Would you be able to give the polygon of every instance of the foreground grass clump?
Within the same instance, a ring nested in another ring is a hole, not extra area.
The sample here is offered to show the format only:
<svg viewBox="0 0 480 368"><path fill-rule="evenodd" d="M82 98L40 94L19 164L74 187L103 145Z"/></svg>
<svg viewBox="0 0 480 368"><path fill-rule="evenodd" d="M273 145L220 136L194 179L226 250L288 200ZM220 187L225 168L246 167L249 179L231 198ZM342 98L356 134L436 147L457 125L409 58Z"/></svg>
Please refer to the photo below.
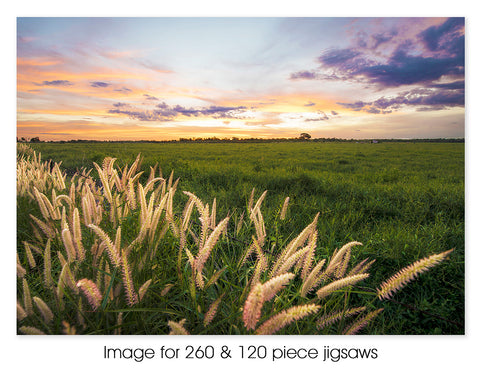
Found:
<svg viewBox="0 0 480 368"><path fill-rule="evenodd" d="M318 239L319 214L302 230L288 240L279 231L288 217L289 198L285 199L272 224L265 221L262 206L267 195L265 190L257 197L253 189L244 214L232 213L218 220L216 199L210 205L188 190L177 195L178 182L172 174L164 179L156 166L150 167L149 173L142 173L140 154L131 165L116 166L116 158L106 157L101 164L93 163L93 169L79 171L68 179L58 163L43 162L38 154L19 144L17 159L17 207L22 228L17 247L17 308L18 332L26 334L162 334L173 333L196 334L288 334L359 333L384 310L384 301L419 275L448 257L451 249L425 257L400 270L382 283L370 284L373 259L357 257L356 250L364 245L355 241L348 242L326 257L321 255ZM22 229L27 223L30 230Z"/></svg>

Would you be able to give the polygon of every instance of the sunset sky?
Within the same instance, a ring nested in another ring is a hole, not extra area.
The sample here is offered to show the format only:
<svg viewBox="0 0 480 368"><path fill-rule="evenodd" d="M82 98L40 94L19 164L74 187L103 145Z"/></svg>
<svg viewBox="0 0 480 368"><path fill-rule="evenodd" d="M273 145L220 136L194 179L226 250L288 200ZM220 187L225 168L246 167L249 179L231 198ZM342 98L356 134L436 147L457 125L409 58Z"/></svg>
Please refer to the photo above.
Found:
<svg viewBox="0 0 480 368"><path fill-rule="evenodd" d="M38 137L42 140L96 139L103 140L167 140L191 137L297 137L304 131L313 137L364 138L418 138L465 137L465 25L462 18L105 18L17 18L17 137Z"/></svg>

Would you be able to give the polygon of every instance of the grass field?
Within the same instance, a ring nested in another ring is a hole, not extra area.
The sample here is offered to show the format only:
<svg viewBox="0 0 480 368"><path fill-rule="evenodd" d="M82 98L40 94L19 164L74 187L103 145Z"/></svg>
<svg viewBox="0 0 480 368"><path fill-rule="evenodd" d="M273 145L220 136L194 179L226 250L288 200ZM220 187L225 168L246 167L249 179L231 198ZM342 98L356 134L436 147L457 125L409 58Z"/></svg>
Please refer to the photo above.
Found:
<svg viewBox="0 0 480 368"><path fill-rule="evenodd" d="M103 316L87 320L84 333L112 333L118 326L118 313L123 313L122 333L141 333L146 334L169 333L167 321L185 319L190 333L248 333L237 322L246 293L249 277L256 267L254 263L238 266L255 233L255 225L245 220L245 226L238 230L242 213L247 218L252 209L249 205L252 188L256 201L267 190L261 209L266 229L264 248L270 262L274 262L280 251L319 215L315 228L317 232L315 259L332 259L334 250L349 242L356 241L363 243L352 250L350 262L358 262L366 258L376 259L369 270L370 277L357 288L344 290L325 305L336 311L341 306L360 304L384 310L361 331L367 334L464 334L464 207L464 143L383 142L378 144L346 142L271 142L261 143L39 143L30 145L46 161L62 162L60 168L70 176L82 167L92 169L91 174L99 183L100 179L93 162L101 165L106 156L117 158L114 165L121 171L125 165L131 165L140 152L142 156L139 183L146 186L151 168L158 164L163 178L179 179L172 211L180 218L189 198L183 191L194 193L203 203L216 204L216 223L229 216L229 236L222 237L206 265L208 272L215 274L221 270L214 287L197 290L185 280L176 280L179 267L188 275L187 255L178 253L178 240L167 231L161 241L165 248L159 257L172 258L158 269L143 305L133 311L123 306L102 303ZM372 301L372 290L395 272L417 260L453 248L449 258L395 294L392 300ZM22 242L28 242L33 250L38 239L32 233L31 212L40 218L40 211L32 206L32 198L17 196L17 228L19 257L23 263L28 257ZM284 329L281 333L341 333L343 324L316 332L314 316L310 315L303 324L299 322ZM224 296L217 312L217 322L204 329L197 327L199 315L205 316L207 307ZM293 306L294 286L288 286L284 296L279 296L272 307L272 313ZM49 291L42 291L42 276L27 273L30 290L50 300ZM122 220L122 235L131 242L139 230L131 216ZM183 281L186 289L166 298L161 293L170 284L175 291ZM286 219L281 221L279 215L286 196L290 199ZM143 270L136 281L137 290L150 276ZM98 278L98 269L114 278L116 274L98 266L93 275ZM62 330L61 321L54 327L48 327L51 334ZM18 288L20 301L25 289L20 279ZM241 295L237 297L227 295L237 286ZM93 241L95 235L91 231L82 237ZM62 265L57 264L56 276L61 273ZM111 228L109 233L113 240L115 229ZM193 223L192 229L202 225Z"/></svg>

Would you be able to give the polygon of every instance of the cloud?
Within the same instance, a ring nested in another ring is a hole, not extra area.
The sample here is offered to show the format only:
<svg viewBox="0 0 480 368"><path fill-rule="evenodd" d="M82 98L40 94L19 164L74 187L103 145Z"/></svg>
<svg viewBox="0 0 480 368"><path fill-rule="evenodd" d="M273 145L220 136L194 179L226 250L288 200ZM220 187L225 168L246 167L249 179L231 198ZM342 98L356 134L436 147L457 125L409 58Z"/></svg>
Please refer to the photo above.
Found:
<svg viewBox="0 0 480 368"><path fill-rule="evenodd" d="M387 63L363 67L353 72L353 75L363 75L372 83L378 84L384 87L391 87L405 85L409 85L434 81L439 79L443 76L450 76L454 75L459 76L463 74L463 62L460 62L457 57L449 57L443 58L414 56L408 55L402 50L397 50Z"/></svg>
<svg viewBox="0 0 480 368"><path fill-rule="evenodd" d="M75 84L67 80L54 80L52 81L44 81L41 83L35 83L36 85L43 86L71 86Z"/></svg>
<svg viewBox="0 0 480 368"><path fill-rule="evenodd" d="M321 56L316 59L323 65L328 66L345 66L356 57L362 53L353 49L333 49L327 51Z"/></svg>
<svg viewBox="0 0 480 368"><path fill-rule="evenodd" d="M133 91L129 88L125 87L121 87L121 88L114 89L114 91L119 92L127 93L127 94Z"/></svg>
<svg viewBox="0 0 480 368"><path fill-rule="evenodd" d="M192 117L207 116L216 119L238 119L242 118L239 114L245 112L246 106L236 106L232 107L224 106L212 106L201 108L187 108L181 105L169 106L164 101L155 106L155 108L151 110L139 110L127 104L121 103L114 104L115 109L108 110L109 113L114 114L125 115L133 119L137 119L143 121L170 121L179 116Z"/></svg>
<svg viewBox="0 0 480 368"><path fill-rule="evenodd" d="M465 25L464 18L450 18L442 24L438 26L432 26L421 32L420 32L419 36L424 43L427 48L431 51L436 51L440 49L454 50L456 41L460 40L464 36L457 33L462 31Z"/></svg>
<svg viewBox="0 0 480 368"><path fill-rule="evenodd" d="M317 74L315 72L307 71L301 71L293 73L290 74L290 78L291 80L300 79L307 79L307 80L311 79L315 79L317 78Z"/></svg>
<svg viewBox="0 0 480 368"><path fill-rule="evenodd" d="M427 111L440 110L452 107L463 107L465 103L464 83L453 82L444 84L432 85L435 88L415 88L409 91L404 92L392 97L381 97L372 102L358 101L351 103L337 102L337 104L351 110L358 111L363 111L374 114L384 113L388 113L406 106L413 106L417 107L417 111Z"/></svg>
<svg viewBox="0 0 480 368"><path fill-rule="evenodd" d="M158 101L159 99L157 97L147 94L142 95L145 97L146 97L147 100Z"/></svg>
<svg viewBox="0 0 480 368"><path fill-rule="evenodd" d="M110 83L98 81L94 81L96 82L91 82L90 85L95 88L105 88L111 85L110 84Z"/></svg>
<svg viewBox="0 0 480 368"><path fill-rule="evenodd" d="M373 41L373 46L371 47L375 49L379 46L393 39L398 33L396 30L391 30L393 31L374 34L371 37Z"/></svg>
<svg viewBox="0 0 480 368"><path fill-rule="evenodd" d="M308 102L310 103L304 104L305 107L309 107L317 105L313 102Z"/></svg>
<svg viewBox="0 0 480 368"><path fill-rule="evenodd" d="M465 51L464 18L451 18L437 26L432 26L416 34L412 34L411 38L400 40L395 38L399 33L395 30L375 33L369 37L364 31L356 33L354 41L355 46L340 48L327 49L315 59L321 66L315 70L306 70L290 73L290 79L319 80L346 80L372 84L381 89L395 87L413 85L424 85L432 83L446 77L464 78ZM379 46L388 43L394 47L382 48L382 52L376 50Z"/></svg>
<svg viewBox="0 0 480 368"><path fill-rule="evenodd" d="M359 111L363 109L364 106L365 108L366 103L361 101L356 101L358 102L350 103L337 102L337 104L344 107L348 109L351 109L355 111Z"/></svg>

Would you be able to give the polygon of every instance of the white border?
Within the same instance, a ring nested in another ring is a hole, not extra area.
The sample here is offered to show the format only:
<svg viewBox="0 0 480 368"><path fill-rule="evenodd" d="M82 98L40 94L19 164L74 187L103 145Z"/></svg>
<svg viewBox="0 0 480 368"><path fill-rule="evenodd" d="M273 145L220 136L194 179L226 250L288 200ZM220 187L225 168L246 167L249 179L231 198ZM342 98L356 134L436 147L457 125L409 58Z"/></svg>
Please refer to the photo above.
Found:
<svg viewBox="0 0 480 368"><path fill-rule="evenodd" d="M1 320L2 347L0 360L17 367L42 366L55 367L59 366L86 367L90 364L105 367L135 366L172 367L187 361L170 361L155 359L140 363L106 360L102 359L103 346L158 348L163 345L169 346L202 345L228 346L235 349L238 345L292 346L315 347L321 351L324 345L343 347L378 348L379 358L375 360L331 363L332 366L379 367L416 366L471 366L476 360L474 340L478 339L478 293L474 294L473 289L477 289L478 267L473 267L478 255L478 238L476 230L478 198L475 188L478 182L476 169L478 153L478 115L475 108L478 104L478 75L473 60L477 60L478 12L473 1L457 0L453 2L406 0L399 2L346 0L339 2L331 2L307 0L285 1L270 1L246 0L235 2L214 0L194 1L178 0L174 2L154 1L91 1L71 2L55 0L33 1L18 0L3 7L0 24L2 41L2 108L8 113L3 115L3 128L5 132L2 156L7 167L7 180L1 180L4 203L2 214L2 233L8 235L2 244L7 256L1 257L2 265L3 294ZM258 337L241 336L203 337L199 336L184 338L166 336L112 337L93 336L69 337L50 336L41 338L17 336L15 321L15 249L15 176L14 161L16 128L16 16L244 16L316 16L320 17L341 16L455 16L466 17L467 40L466 99L466 235L467 268L466 277L466 336L358 336L349 338L336 336ZM244 363L254 366L284 366L295 364L306 366L330 366L320 360L293 360L274 363L264 360L232 360L196 361L196 366L219 366L231 363Z"/></svg>

